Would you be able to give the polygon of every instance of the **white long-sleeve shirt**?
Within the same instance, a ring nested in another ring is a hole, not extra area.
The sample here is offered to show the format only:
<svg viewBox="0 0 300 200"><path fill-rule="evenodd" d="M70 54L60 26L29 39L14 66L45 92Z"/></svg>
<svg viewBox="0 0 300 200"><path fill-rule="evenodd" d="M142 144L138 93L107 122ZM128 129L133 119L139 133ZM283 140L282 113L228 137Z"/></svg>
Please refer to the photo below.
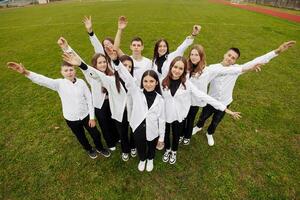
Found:
<svg viewBox="0 0 300 200"><path fill-rule="evenodd" d="M133 59L134 65L134 69L133 73L135 78L136 78L137 84L140 84L141 83L141 79L144 72L148 70L151 70L152 68L152 64L151 60L145 57L141 57L143 58L141 60L137 60L132 57L134 56L129 56Z"/></svg>
<svg viewBox="0 0 300 200"><path fill-rule="evenodd" d="M209 96L205 93L199 90L188 80L185 83L186 88L185 89L182 83L172 97L170 89L166 88L162 90L162 95L164 99L165 103L165 113L166 121L167 123L171 123L175 121L181 122L185 119L187 115L192 102L191 101L192 97L197 98L203 101L208 103L217 109L223 111L226 109L226 106L221 103L213 98Z"/></svg>
<svg viewBox="0 0 300 200"><path fill-rule="evenodd" d="M197 88L198 89L207 94L208 85L212 80L218 76L222 75L231 74L238 74L242 73L242 68L240 67L224 67L223 65L219 64L215 64L211 65L208 65L210 66L204 68L201 75L197 75L193 76L190 77L190 80ZM192 106L198 106L202 107L206 106L207 103L204 101L194 96L192 96Z"/></svg>
<svg viewBox="0 0 300 200"><path fill-rule="evenodd" d="M112 118L120 122L122 122L122 121L127 99L127 95L126 92L121 83L120 84L120 94L117 90L115 82L115 76L108 76L106 75L102 72L92 67L88 66L88 69L82 71L88 76L89 76L98 82L106 88L108 92L109 103L112 115Z"/></svg>
<svg viewBox="0 0 300 200"><path fill-rule="evenodd" d="M130 74L127 69L123 66L120 61L120 65L114 67L118 72L120 76L125 83L125 85L128 90L128 94L130 94L132 98L132 108L130 117L129 121L131 128L135 131L138 126L146 119L146 140L151 141L159 136L159 141L162 142L164 141L165 129L165 120L164 101L161 95L157 93L154 101L150 108L148 108L147 101L145 95L143 94L143 90L138 87L134 78Z"/></svg>
<svg viewBox="0 0 300 200"><path fill-rule="evenodd" d="M233 100L232 96L234 87L237 79L242 73L239 73L235 74L231 74L219 76L213 79L210 83L209 91L208 94L214 98L221 102L226 106L230 104ZM272 59L278 55L274 52L276 51L272 51L262 56L258 57L253 60L241 65L237 64L231 66L234 67L239 67L244 69L248 69L257 64L263 64L267 63Z"/></svg>
<svg viewBox="0 0 300 200"><path fill-rule="evenodd" d="M81 79L76 78L76 82L74 83L67 79L52 79L36 73L30 72L27 77L33 82L37 84L48 88L55 91L59 94L61 101L62 105L62 109L64 118L70 121L75 121L84 119L89 113L90 119L94 119L94 108L92 104L92 99L90 91L86 83Z"/></svg>
<svg viewBox="0 0 300 200"><path fill-rule="evenodd" d="M164 62L161 69L162 73L159 73L156 65L154 60L153 65L153 70L155 70L159 76L159 78L164 77L166 76L169 70L169 67L174 58L178 56L183 56L186 49L193 43L194 39L189 37L187 37L183 42L176 50L171 53L168 54L165 61Z"/></svg>

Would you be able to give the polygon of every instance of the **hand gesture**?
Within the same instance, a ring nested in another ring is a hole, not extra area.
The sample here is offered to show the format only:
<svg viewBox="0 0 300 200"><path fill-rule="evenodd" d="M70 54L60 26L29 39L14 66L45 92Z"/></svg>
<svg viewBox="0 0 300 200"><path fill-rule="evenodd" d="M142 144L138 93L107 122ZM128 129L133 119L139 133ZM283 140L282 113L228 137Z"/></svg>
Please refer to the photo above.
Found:
<svg viewBox="0 0 300 200"><path fill-rule="evenodd" d="M108 56L109 56L112 61L116 60L118 57L118 55L116 49L115 50L114 46L107 46L106 48L105 46L105 51Z"/></svg>
<svg viewBox="0 0 300 200"><path fill-rule="evenodd" d="M91 16L84 16L83 22L88 33L91 33L93 31L92 28L92 21Z"/></svg>
<svg viewBox="0 0 300 200"><path fill-rule="evenodd" d="M261 67L265 64L257 64L255 65L250 69L257 72L259 72L261 71Z"/></svg>
<svg viewBox="0 0 300 200"><path fill-rule="evenodd" d="M64 61L74 66L80 66L81 64L81 60L76 54L72 53L64 53L62 56Z"/></svg>
<svg viewBox="0 0 300 200"><path fill-rule="evenodd" d="M279 48L275 50L276 54L277 54L281 53L285 51L291 47L296 44L296 41L287 41L289 42L285 42L278 47Z"/></svg>
<svg viewBox="0 0 300 200"><path fill-rule="evenodd" d="M229 114L235 119L236 119L236 120L241 118L241 115L240 114L242 113L238 112L234 112L228 109L225 109L225 112Z"/></svg>
<svg viewBox="0 0 300 200"><path fill-rule="evenodd" d="M201 26L199 25L194 25L193 28L192 32L192 36L197 36L199 33L201 29Z"/></svg>
<svg viewBox="0 0 300 200"><path fill-rule="evenodd" d="M90 119L88 123L89 127L93 128L94 127L96 126L96 123L95 119Z"/></svg>
<svg viewBox="0 0 300 200"><path fill-rule="evenodd" d="M156 148L159 150L162 150L164 147L164 142L162 142L158 141L157 144Z"/></svg>
<svg viewBox="0 0 300 200"><path fill-rule="evenodd" d="M19 73L24 75L28 75L29 73L23 65L22 63L10 62L8 62L7 65L7 67Z"/></svg>
<svg viewBox="0 0 300 200"><path fill-rule="evenodd" d="M118 20L118 29L120 30L124 30L126 27L128 22L125 16L120 16Z"/></svg>
<svg viewBox="0 0 300 200"><path fill-rule="evenodd" d="M57 43L60 47L60 48L64 50L68 48L68 43L66 39L62 37L60 37L57 42Z"/></svg>

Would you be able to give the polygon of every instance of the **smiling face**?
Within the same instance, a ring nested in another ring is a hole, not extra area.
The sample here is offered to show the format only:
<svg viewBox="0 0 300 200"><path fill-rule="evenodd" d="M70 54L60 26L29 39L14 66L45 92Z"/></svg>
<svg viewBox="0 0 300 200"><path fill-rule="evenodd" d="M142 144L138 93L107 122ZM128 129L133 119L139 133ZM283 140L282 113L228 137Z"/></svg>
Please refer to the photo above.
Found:
<svg viewBox="0 0 300 200"><path fill-rule="evenodd" d="M151 76L150 75L146 75L143 79L143 87L147 92L151 92L155 90L156 85L158 85L158 82Z"/></svg>
<svg viewBox="0 0 300 200"><path fill-rule="evenodd" d="M234 51L230 49L225 55L224 53L224 57L222 63L225 66L227 66L235 64L237 60L239 57L239 55Z"/></svg>
<svg viewBox="0 0 300 200"><path fill-rule="evenodd" d="M157 49L159 57L160 56L162 56L166 54L168 49L168 47L165 41L162 40L158 45L158 49Z"/></svg>
<svg viewBox="0 0 300 200"><path fill-rule="evenodd" d="M97 60L95 68L102 72L106 72L105 71L107 67L107 62L105 58L106 57L100 56L97 58Z"/></svg>
<svg viewBox="0 0 300 200"><path fill-rule="evenodd" d="M197 65L201 60L200 56L197 50L195 49L193 49L190 53L190 54L189 58L192 63L192 64Z"/></svg>
<svg viewBox="0 0 300 200"><path fill-rule="evenodd" d="M175 63L171 69L171 73L172 77L173 80L177 80L181 77L184 72L184 67L185 69L184 63L180 60L176 62Z"/></svg>
<svg viewBox="0 0 300 200"><path fill-rule="evenodd" d="M71 81L73 81L76 75L76 71L74 67L72 66L67 66L65 65L61 67L61 73L63 77Z"/></svg>

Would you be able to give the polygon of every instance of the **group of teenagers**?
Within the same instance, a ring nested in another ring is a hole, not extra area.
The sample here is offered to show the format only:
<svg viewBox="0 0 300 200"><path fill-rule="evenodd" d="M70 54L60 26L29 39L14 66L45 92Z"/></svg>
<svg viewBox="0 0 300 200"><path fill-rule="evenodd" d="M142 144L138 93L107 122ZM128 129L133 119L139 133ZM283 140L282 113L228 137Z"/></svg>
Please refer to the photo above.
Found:
<svg viewBox="0 0 300 200"><path fill-rule="evenodd" d="M120 48L121 38L123 31L127 25L127 19L122 15L118 21L118 29L114 39L107 37L101 43L93 31L91 17L84 17L83 22L95 52L89 65L71 48L66 39L59 37L58 44L63 52L63 63L61 67L62 78L52 79L28 70L21 63L7 62L8 67L24 75L35 83L58 92L61 100L63 115L68 126L91 158L96 158L98 153L106 157L111 156L111 151L115 151L117 143L121 143L121 157L123 161L128 161L130 156L139 156L138 171L153 171L156 149L165 151L162 158L163 162L175 164L176 162L179 143L190 145L191 136L202 130L206 120L212 116L212 120L206 132L209 147L214 145L213 135L218 125L226 113L237 119L241 117L239 112L234 112L228 109L233 100L232 95L235 84L238 77L248 71L260 71L261 67L275 57L295 44L295 41L285 42L276 49L241 65L235 63L240 56L239 48L230 48L224 55L223 60L219 63L207 66L204 48L199 44L194 44L189 51L187 59L183 56L185 51L193 44L194 39L199 33L202 28L198 25L194 25L191 33L174 52L169 52L169 43L164 39L160 39L155 43L152 61L142 55L144 45L141 37L134 37L131 42L130 47L133 55L127 56ZM89 85L90 89L84 80L76 77L76 66L80 69ZM85 134L84 127L93 139L95 147L90 144ZM107 147L103 146L100 132L97 128L95 117L97 120ZM200 107L203 108L198 121L194 127L195 117Z"/></svg>

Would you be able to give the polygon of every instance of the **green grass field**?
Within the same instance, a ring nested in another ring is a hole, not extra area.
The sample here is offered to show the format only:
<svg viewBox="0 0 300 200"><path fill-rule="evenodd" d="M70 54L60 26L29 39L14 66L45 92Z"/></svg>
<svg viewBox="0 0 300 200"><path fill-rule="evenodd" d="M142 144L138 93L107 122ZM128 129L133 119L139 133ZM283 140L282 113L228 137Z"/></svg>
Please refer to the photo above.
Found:
<svg viewBox="0 0 300 200"><path fill-rule="evenodd" d="M0 81L0 103L1 107L0 120L0 199L152 199L300 199L300 137L299 133L300 125L300 28L299 24L207 1L187 0L157 0L121 1L89 1L61 2L40 6L5 9L0 9L0 62L1 66ZM123 15L127 16L129 23L122 37L122 48L129 54L129 44L132 37L138 35L144 39L145 46L144 55L151 58L155 41L163 36L169 41L171 51L175 49L191 31L192 24L199 23L203 28L195 43L200 43L205 47L208 64L220 62L226 50L232 46L240 47L241 53L240 64L278 47L283 41L296 40L298 44L266 65L261 73L251 73L241 76L235 87L234 100L230 109L242 112L243 118L239 121L234 121L227 115L216 131L214 147L209 147L203 132L194 136L189 146L180 146L176 164L172 166L161 161L162 151L157 152L153 173L141 173L137 170L138 158L132 159L125 163L120 159L120 146L110 159L102 157L93 160L88 157L68 128L62 116L60 100L56 93L32 83L27 79L6 68L6 62L11 61L21 62L29 69L53 78L60 77L61 52L55 41L63 35L70 44L86 61L90 62L93 50L81 21L84 15L93 15L94 29L100 39L106 36L114 36L118 16Z"/></svg>

